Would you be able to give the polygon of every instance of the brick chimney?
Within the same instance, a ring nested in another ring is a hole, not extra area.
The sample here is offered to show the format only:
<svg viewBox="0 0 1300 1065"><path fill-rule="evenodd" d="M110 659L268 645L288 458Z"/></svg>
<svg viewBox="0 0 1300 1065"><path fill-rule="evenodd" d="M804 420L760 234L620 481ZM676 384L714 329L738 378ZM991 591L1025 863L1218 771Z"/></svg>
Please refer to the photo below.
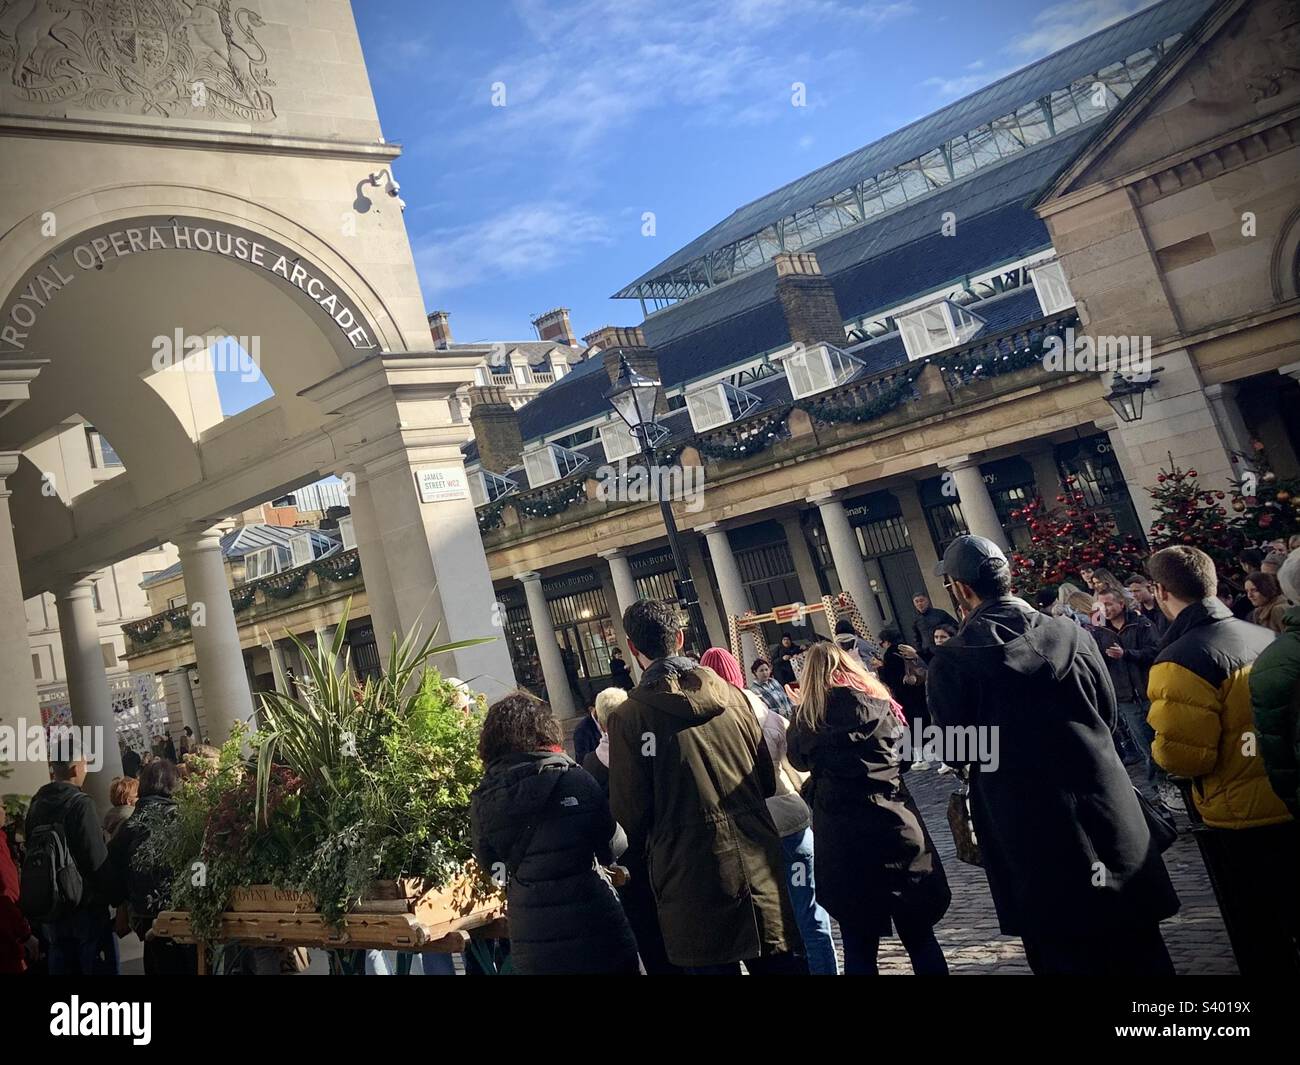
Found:
<svg viewBox="0 0 1300 1065"><path fill-rule="evenodd" d="M822 274L815 254L811 252L788 252L777 254L774 258L777 276L776 289L792 340L809 345L827 343L843 348L846 342L843 320L831 282Z"/></svg>
<svg viewBox="0 0 1300 1065"><path fill-rule="evenodd" d="M469 418L477 445L481 467L491 472L501 474L521 463L523 445L517 413L507 400L505 390L499 386L474 386L469 389L471 405Z"/></svg>
<svg viewBox="0 0 1300 1065"><path fill-rule="evenodd" d="M561 307L546 312L532 319L532 324L537 331L540 339L544 341L552 341L572 347L577 347L577 338L570 324L569 309Z"/></svg>
<svg viewBox="0 0 1300 1065"><path fill-rule="evenodd" d="M454 342L449 321L449 313L442 310L429 313L427 318L435 348L444 348Z"/></svg>
<svg viewBox="0 0 1300 1065"><path fill-rule="evenodd" d="M624 357L633 369L648 377L659 380L657 359L652 349L648 348L641 327L619 327L607 325L583 337L583 342L590 347L598 348L611 384L617 380L620 372L620 357ZM666 394L661 388L656 405L656 414L661 415L668 413Z"/></svg>

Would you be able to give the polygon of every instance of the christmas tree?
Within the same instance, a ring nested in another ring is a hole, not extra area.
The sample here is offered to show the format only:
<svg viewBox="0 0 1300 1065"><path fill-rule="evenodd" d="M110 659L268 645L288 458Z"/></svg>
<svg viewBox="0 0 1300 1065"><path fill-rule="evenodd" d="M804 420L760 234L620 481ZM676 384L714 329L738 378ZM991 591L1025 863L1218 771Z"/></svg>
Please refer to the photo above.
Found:
<svg viewBox="0 0 1300 1065"><path fill-rule="evenodd" d="M1155 486L1147 488L1156 509L1156 518L1151 527L1148 538L1153 551L1172 545L1187 545L1197 547L1211 556L1222 575L1236 571L1236 559L1244 543L1234 521L1230 519L1225 504L1226 492L1203 489L1199 484L1197 470L1182 470L1169 456L1169 469L1161 469Z"/></svg>
<svg viewBox="0 0 1300 1065"><path fill-rule="evenodd" d="M1244 546L1257 545L1279 538L1284 539L1300 531L1300 479L1278 477L1272 468L1262 442L1252 441L1253 455L1238 457L1242 475L1233 479L1231 507L1234 512L1232 523Z"/></svg>
<svg viewBox="0 0 1300 1065"><path fill-rule="evenodd" d="M1147 553L1141 543L1132 535L1120 535L1113 519L1109 514L1089 506L1074 476L1064 482L1064 492L1056 497L1057 507L1049 510L1041 498L1037 497L1011 514L1012 520L1024 520L1028 525L1031 536L1029 546L1013 552L1011 556L1013 584L1018 594L1031 595L1043 587L1053 587L1069 580L1082 585L1081 569L1106 568L1121 578L1130 571L1141 567Z"/></svg>

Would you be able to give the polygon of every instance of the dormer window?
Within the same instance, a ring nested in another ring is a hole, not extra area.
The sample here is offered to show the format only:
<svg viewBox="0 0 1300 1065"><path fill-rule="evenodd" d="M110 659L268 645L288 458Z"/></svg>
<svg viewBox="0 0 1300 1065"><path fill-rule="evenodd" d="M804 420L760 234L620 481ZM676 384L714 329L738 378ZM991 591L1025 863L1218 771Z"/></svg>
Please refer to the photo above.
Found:
<svg viewBox="0 0 1300 1065"><path fill-rule="evenodd" d="M555 444L541 444L526 450L522 456L529 487L536 488L563 479L588 462L587 456Z"/></svg>
<svg viewBox="0 0 1300 1065"><path fill-rule="evenodd" d="M1053 260L1034 267L1031 274L1035 290L1044 315L1050 315L1074 307L1076 302L1070 290L1061 265L1059 261Z"/></svg>
<svg viewBox="0 0 1300 1065"><path fill-rule="evenodd" d="M514 491L516 487L513 481L507 478L486 470L479 470L469 474L468 481L471 500L476 508L495 502Z"/></svg>
<svg viewBox="0 0 1300 1065"><path fill-rule="evenodd" d="M642 448L640 442L635 438L626 424L620 420L613 420L599 428L600 437L607 462L617 462L641 453Z"/></svg>
<svg viewBox="0 0 1300 1065"><path fill-rule="evenodd" d="M342 517L338 519L338 529L340 536L343 550L351 550L357 547L352 515Z"/></svg>
<svg viewBox="0 0 1300 1065"><path fill-rule="evenodd" d="M918 359L958 346L978 333L984 326L985 320L948 299L899 317L897 322L909 359Z"/></svg>
<svg viewBox="0 0 1300 1065"><path fill-rule="evenodd" d="M784 366L792 395L797 399L807 398L846 383L863 364L852 355L832 345L824 343L805 348L801 345L796 345L785 353L773 356L773 361L780 361Z"/></svg>
<svg viewBox="0 0 1300 1065"><path fill-rule="evenodd" d="M702 432L722 426L742 418L762 402L755 394L724 381L720 381L686 392L685 400L695 432Z"/></svg>

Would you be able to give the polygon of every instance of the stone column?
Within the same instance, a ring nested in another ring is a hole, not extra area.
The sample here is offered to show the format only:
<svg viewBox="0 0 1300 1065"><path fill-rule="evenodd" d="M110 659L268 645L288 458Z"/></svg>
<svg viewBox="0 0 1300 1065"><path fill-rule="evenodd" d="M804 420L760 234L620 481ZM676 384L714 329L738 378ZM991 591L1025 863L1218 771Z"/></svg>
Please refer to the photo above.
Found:
<svg viewBox="0 0 1300 1065"><path fill-rule="evenodd" d="M819 508L828 543L841 587L851 595L861 614L874 635L878 635L885 624L879 605L868 581L858 540L848 519L842 503L837 497L822 495L807 500Z"/></svg>
<svg viewBox="0 0 1300 1065"><path fill-rule="evenodd" d="M787 515L777 518L786 538L799 583L802 601L806 604L815 604L821 602L821 591L814 561L798 515ZM818 612L809 616L813 629L827 636L832 635L832 629L823 613Z"/></svg>
<svg viewBox="0 0 1300 1065"><path fill-rule="evenodd" d="M707 540L725 615L729 617L742 614L750 608L748 597L725 529L715 522L697 527L695 531L704 535Z"/></svg>
<svg viewBox="0 0 1300 1065"><path fill-rule="evenodd" d="M1056 506L1056 496L1062 493L1063 489L1060 478L1060 473L1055 458L1054 449L1049 443L1048 447L1029 452L1025 456L1033 471L1035 488L1048 510Z"/></svg>
<svg viewBox="0 0 1300 1065"><path fill-rule="evenodd" d="M624 659L627 663L635 680L639 680L641 672L639 665L627 650L627 639L621 618L626 609L641 598L638 592L626 553L621 548L597 553L599 557L607 561L609 569L608 579L601 573L602 589L611 608L611 621L624 651Z"/></svg>
<svg viewBox="0 0 1300 1065"><path fill-rule="evenodd" d="M86 576L56 590L56 603L69 698L74 723L81 728L91 727L97 731L96 744L102 758L98 770L91 764L83 789L94 798L98 806L105 811L111 806L109 791L113 778L122 775L122 764L117 742L116 723L99 637L99 628L93 603L93 581Z"/></svg>
<svg viewBox="0 0 1300 1065"><path fill-rule="evenodd" d="M934 573L939 560L937 551L915 483L910 481L891 487L890 490L899 503L902 516L908 531L909 539L925 584L925 588L932 603L945 609L951 609L951 597L944 587L942 579Z"/></svg>
<svg viewBox="0 0 1300 1065"><path fill-rule="evenodd" d="M1123 436L1118 430L1118 417L1113 417L1095 420L1094 427L1106 433L1123 477L1131 501L1143 530L1149 531L1151 526L1156 519L1156 513L1151 496L1144 489L1140 478L1142 472L1127 446Z"/></svg>
<svg viewBox="0 0 1300 1065"><path fill-rule="evenodd" d="M1206 385L1204 392L1213 413L1217 429L1225 447L1233 455L1252 456L1252 435L1245 422L1237 401L1238 386L1234 382Z"/></svg>
<svg viewBox="0 0 1300 1065"><path fill-rule="evenodd" d="M196 606L203 606L202 624L195 623L191 628L210 739L216 745L223 744L237 720L253 725L254 708L228 586L219 529L185 530L171 539L178 545L188 605L192 614Z"/></svg>
<svg viewBox="0 0 1300 1065"><path fill-rule="evenodd" d="M540 574L534 570L514 575L523 584L535 641L551 708L557 719L573 718L577 714L559 646L555 636L554 626L541 584Z"/></svg>
<svg viewBox="0 0 1300 1065"><path fill-rule="evenodd" d="M355 480L351 511L369 609L370 619L381 664L386 665L390 655L394 635L400 627L396 605L379 523L375 512L369 484L362 469L350 471Z"/></svg>
<svg viewBox="0 0 1300 1065"><path fill-rule="evenodd" d="M707 637L711 646L729 647L729 631L723 620L721 611L701 548L699 537L688 534L680 537L688 569L692 577L707 630Z"/></svg>
<svg viewBox="0 0 1300 1065"><path fill-rule="evenodd" d="M1001 525L979 468L978 458L967 455L949 460L945 467L952 473L966 524L971 533L991 540L1005 551L1009 551L1010 545L1005 531Z"/></svg>
<svg viewBox="0 0 1300 1065"><path fill-rule="evenodd" d="M24 601L13 536L8 490L5 483L17 470L21 452L0 452L0 675L3 679L3 697L0 701L0 724L20 730L40 726L42 722L32 665L32 652L27 630ZM0 785L4 792L29 796L49 781L48 765L24 759L5 763L12 772Z"/></svg>
<svg viewBox="0 0 1300 1065"><path fill-rule="evenodd" d="M201 742L202 736L193 697L193 693L189 669L182 668L164 675L164 684L169 718L179 722L179 729L175 735L179 736L185 726L189 726L193 732L193 744Z"/></svg>

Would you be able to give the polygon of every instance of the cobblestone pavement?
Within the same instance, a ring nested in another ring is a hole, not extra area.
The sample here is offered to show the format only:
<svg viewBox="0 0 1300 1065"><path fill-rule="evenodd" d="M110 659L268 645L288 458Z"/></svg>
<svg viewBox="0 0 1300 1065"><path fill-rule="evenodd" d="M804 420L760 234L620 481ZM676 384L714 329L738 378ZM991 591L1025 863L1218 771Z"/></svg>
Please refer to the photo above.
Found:
<svg viewBox="0 0 1300 1065"><path fill-rule="evenodd" d="M933 769L907 773L908 783L938 849L953 894L951 908L935 930L953 975L982 974L1029 974L1020 939L1000 934L983 870L958 861L946 819L947 799L955 786L952 775L941 776ZM1182 905L1179 913L1161 926L1178 975L1237 974L1237 970L1224 925L1187 817L1179 814L1180 838L1163 856ZM881 942L880 970L884 974L911 974L910 962L896 936Z"/></svg>

